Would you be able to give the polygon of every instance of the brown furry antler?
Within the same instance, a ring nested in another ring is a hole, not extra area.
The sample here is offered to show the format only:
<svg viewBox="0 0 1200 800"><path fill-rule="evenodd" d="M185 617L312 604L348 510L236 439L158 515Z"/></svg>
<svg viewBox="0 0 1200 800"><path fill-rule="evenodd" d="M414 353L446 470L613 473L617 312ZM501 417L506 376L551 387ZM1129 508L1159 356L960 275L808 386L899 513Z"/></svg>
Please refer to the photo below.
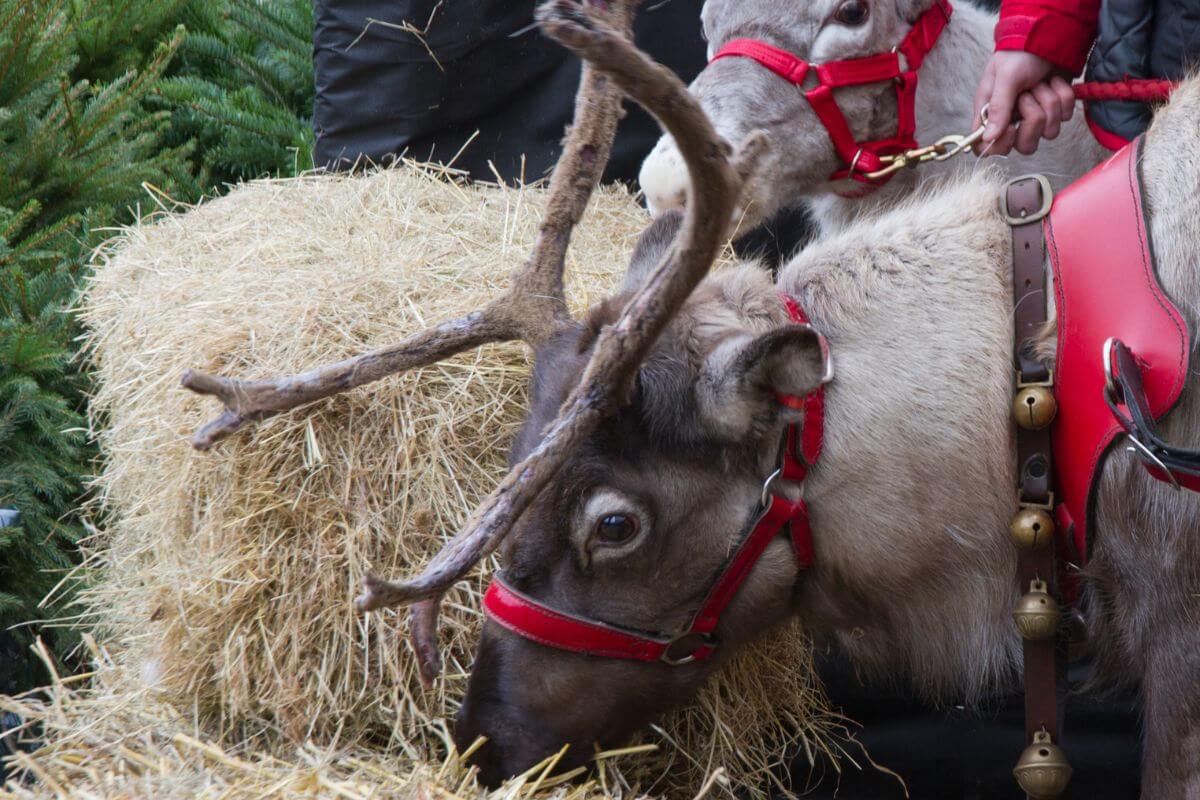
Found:
<svg viewBox="0 0 1200 800"><path fill-rule="evenodd" d="M204 451L246 425L400 372L434 363L463 351L491 342L521 339L536 348L570 320L563 292L563 273L568 243L607 164L621 112L621 93L604 74L585 67L576 101L576 114L551 180L548 203L532 255L514 277L510 289L483 309L420 332L396 344L296 375L253 380L220 377L189 369L182 377L182 385L196 393L215 396L226 409L193 435L193 447ZM638 0L617 0L604 15L613 27L627 32Z"/></svg>
<svg viewBox="0 0 1200 800"><path fill-rule="evenodd" d="M763 136L749 136L735 157L676 75L647 58L627 37L573 0L552 0L540 8L537 17L544 31L580 56L592 71L609 76L619 87L650 111L675 138L690 172L692 191L687 203L685 221L670 251L627 305L616 322L601 333L585 373L538 448L512 470L496 490L476 510L461 532L434 558L419 577L397 584L368 575L356 604L362 611L421 601L413 616L413 635L419 654L436 650L436 609L443 593L497 546L526 507L602 420L617 409L644 356L670 320L709 269L725 240L744 182L751 174L766 145ZM437 658L421 657L422 671L427 680L436 675Z"/></svg>

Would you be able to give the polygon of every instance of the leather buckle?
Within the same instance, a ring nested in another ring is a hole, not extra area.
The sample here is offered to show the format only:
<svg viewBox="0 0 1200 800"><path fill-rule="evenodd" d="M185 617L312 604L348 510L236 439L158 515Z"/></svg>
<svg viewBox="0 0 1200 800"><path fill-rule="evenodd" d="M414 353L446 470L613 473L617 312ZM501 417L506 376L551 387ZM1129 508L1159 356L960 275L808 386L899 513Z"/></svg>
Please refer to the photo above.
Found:
<svg viewBox="0 0 1200 800"><path fill-rule="evenodd" d="M1018 227L1040 221L1047 216L1051 209L1053 202L1053 190L1047 178L1041 174L1026 174L1009 180L1004 186L998 198L999 209L1006 223L1011 227ZM1016 216L1012 215L1007 203L1008 191L1014 185L1027 179L1034 179L1041 189L1042 199L1041 207L1032 213L1028 213L1022 216Z"/></svg>
<svg viewBox="0 0 1200 800"><path fill-rule="evenodd" d="M695 653L705 646L712 646L716 643L709 634L697 632L685 632L672 638L663 651L660 660L664 663L671 666L678 666L688 664L696 660ZM684 654L678 655L672 655L677 646L681 646Z"/></svg>

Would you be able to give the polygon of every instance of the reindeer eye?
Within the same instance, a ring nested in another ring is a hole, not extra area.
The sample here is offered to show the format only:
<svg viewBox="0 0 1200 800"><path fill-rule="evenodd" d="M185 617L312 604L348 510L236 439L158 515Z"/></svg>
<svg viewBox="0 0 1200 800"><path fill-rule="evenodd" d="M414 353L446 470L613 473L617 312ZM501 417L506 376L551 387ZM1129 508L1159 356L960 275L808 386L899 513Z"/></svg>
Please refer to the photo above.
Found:
<svg viewBox="0 0 1200 800"><path fill-rule="evenodd" d="M860 0L847 0L837 8L833 18L840 24L853 27L861 25L867 20L869 13L868 5Z"/></svg>
<svg viewBox="0 0 1200 800"><path fill-rule="evenodd" d="M595 536L601 541L608 544L620 544L632 539L637 533L639 529L639 524L636 517L620 513L604 515L597 521L595 529Z"/></svg>

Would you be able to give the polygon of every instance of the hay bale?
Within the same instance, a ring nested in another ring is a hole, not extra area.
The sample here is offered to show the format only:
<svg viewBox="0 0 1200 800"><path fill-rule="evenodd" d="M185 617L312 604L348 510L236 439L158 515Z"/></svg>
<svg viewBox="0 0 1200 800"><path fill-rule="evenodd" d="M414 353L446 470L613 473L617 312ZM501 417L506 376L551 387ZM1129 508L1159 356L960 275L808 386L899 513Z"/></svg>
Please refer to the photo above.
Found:
<svg viewBox="0 0 1200 800"><path fill-rule="evenodd" d="M188 447L189 434L214 412L214 403L177 388L186 367L246 377L294 372L390 343L423 326L473 310L498 293L532 246L545 196L544 190L460 186L439 173L410 165L354 178L321 176L254 182L184 214L163 213L127 229L100 254L82 306L98 386L91 407L106 466L96 483L104 520L92 557L97 573L85 597L100 637L121 667L222 741L373 749L418 761L443 758L444 727L462 694L480 622L479 600L492 564L447 595L442 631L447 673L430 692L421 688L401 613L354 614L351 603L365 571L406 575L428 559L503 474L506 450L523 414L529 359L522 344L493 345L275 418L203 454ZM662 756L626 765L636 781L655 778L672 762L671 784L695 786L717 766L739 780L755 780L786 744L826 724L801 635L793 628L755 655L755 670L727 670L696 707L666 721ZM599 191L573 240L568 259L568 295L577 311L608 293L621 275L646 215L624 189Z"/></svg>
<svg viewBox="0 0 1200 800"><path fill-rule="evenodd" d="M596 777L576 782L565 776L549 777L549 762L536 766L490 794L478 787L462 759L451 753L443 763L430 763L360 746L319 746L311 741L278 755L252 741L228 744L204 731L172 704L143 692L89 639L97 667L85 689L71 687L79 676L55 681L45 689L19 698L0 696L0 711L14 711L47 742L29 751L18 749L11 764L15 777L0 789L0 796L25 799L62 797L251 800L303 797L315 800L365 800L369 798L461 798L465 800L517 800L537 796L543 800L599 800L612 796L606 787L621 785L612 760L618 751L599 755ZM53 663L43 649L47 665L53 673Z"/></svg>

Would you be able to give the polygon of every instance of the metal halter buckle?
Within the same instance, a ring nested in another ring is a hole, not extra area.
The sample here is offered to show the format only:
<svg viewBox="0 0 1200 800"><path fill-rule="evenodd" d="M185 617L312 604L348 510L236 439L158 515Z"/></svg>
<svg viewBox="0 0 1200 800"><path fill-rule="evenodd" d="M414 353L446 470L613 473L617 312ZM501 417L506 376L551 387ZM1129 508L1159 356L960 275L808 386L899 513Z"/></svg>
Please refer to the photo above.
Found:
<svg viewBox="0 0 1200 800"><path fill-rule="evenodd" d="M831 351L827 338L818 332L818 343L820 350L822 361L822 374L820 380L820 385L823 386L830 383L833 379L835 374Z"/></svg>
<svg viewBox="0 0 1200 800"><path fill-rule="evenodd" d="M846 178L851 180L856 171L857 165L864 152L864 148L860 146L858 149L849 166ZM869 174L864 176L870 178Z"/></svg>
<svg viewBox="0 0 1200 800"><path fill-rule="evenodd" d="M765 479L763 485L760 500L761 507L765 509L769 504L770 489L776 479L780 477L782 473L782 468L778 468Z"/></svg>
<svg viewBox="0 0 1200 800"><path fill-rule="evenodd" d="M1049 214L1053 201L1053 190L1047 178L1040 174L1025 174L1009 180L1005 185L998 198L1000 211L1007 225L1014 227L1021 226L1040 221ZM1042 206L1037 210L1023 216L1013 216L1008 208L1007 201L1008 190L1017 183L1031 178L1036 180L1042 189Z"/></svg>
<svg viewBox="0 0 1200 800"><path fill-rule="evenodd" d="M705 646L714 646L715 641L710 634L690 631L675 635L664 649L660 659L664 663L673 666L684 665L695 661L695 653ZM686 655L679 657L672 656L671 651L676 645L691 640L695 640L695 646L690 648Z"/></svg>
<svg viewBox="0 0 1200 800"><path fill-rule="evenodd" d="M1127 452L1131 453L1145 461L1151 461L1153 466L1164 473L1175 491L1181 492L1182 488L1174 474L1151 449L1133 435L1126 433L1126 439L1134 446L1125 448Z"/></svg>

